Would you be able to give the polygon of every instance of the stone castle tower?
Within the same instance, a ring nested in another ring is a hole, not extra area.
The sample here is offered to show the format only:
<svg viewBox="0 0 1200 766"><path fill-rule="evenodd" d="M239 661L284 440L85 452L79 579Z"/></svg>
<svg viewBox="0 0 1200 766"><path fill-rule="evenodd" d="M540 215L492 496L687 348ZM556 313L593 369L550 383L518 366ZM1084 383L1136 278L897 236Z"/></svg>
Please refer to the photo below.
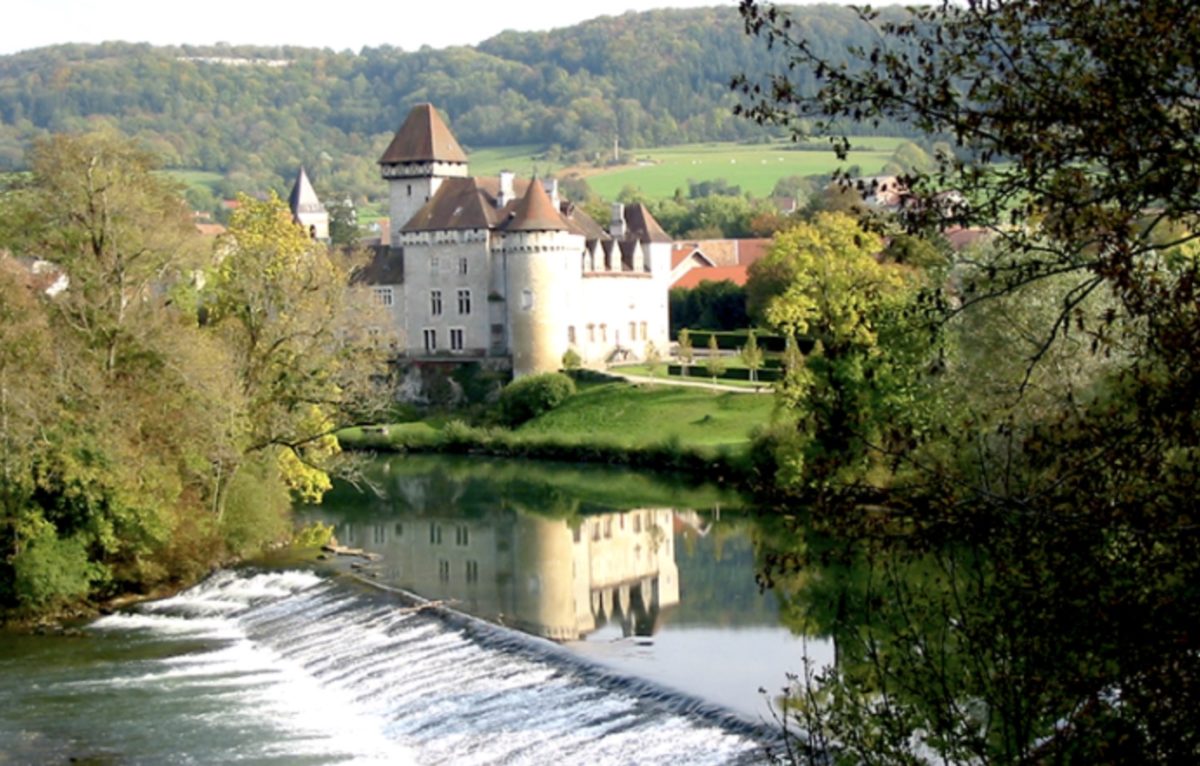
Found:
<svg viewBox="0 0 1200 766"><path fill-rule="evenodd" d="M468 173L467 156L432 104L422 104L413 108L379 161L382 177L389 182L390 218L393 229L391 244L398 244L396 232L432 199L446 178L466 177Z"/></svg>

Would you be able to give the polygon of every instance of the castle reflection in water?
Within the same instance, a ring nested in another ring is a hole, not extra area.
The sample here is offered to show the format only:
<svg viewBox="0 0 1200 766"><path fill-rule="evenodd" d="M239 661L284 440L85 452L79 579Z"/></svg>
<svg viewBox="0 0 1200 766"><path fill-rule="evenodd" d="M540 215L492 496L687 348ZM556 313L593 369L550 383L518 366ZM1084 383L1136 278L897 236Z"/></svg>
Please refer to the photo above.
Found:
<svg viewBox="0 0 1200 766"><path fill-rule="evenodd" d="M596 514L564 520L508 509L495 509L476 517L440 517L422 514L376 518L368 522L335 520L338 541L384 555L376 567L380 581L430 598L452 600L456 608L557 642L578 640L610 622L620 625L624 637L653 635L661 612L679 603L679 577L674 548L674 525L684 520L669 509L644 509Z"/></svg>

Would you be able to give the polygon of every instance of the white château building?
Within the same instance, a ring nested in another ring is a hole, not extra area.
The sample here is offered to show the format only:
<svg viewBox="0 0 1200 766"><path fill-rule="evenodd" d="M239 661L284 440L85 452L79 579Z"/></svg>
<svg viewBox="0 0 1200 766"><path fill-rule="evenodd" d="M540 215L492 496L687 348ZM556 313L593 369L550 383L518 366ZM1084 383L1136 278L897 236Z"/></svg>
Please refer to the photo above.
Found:
<svg viewBox="0 0 1200 766"><path fill-rule="evenodd" d="M469 176L467 156L433 106L424 103L413 108L378 163L390 193L390 230L371 264L356 276L356 282L367 287L391 321L389 333L401 354L415 360L461 357L510 363L515 376L558 370L567 349L574 349L587 366L599 366L616 358L643 358L650 342L662 353L668 346L668 292L671 268L671 240L642 205L614 205L608 226L602 226L559 195L556 181L518 180L510 172L488 179Z"/></svg>

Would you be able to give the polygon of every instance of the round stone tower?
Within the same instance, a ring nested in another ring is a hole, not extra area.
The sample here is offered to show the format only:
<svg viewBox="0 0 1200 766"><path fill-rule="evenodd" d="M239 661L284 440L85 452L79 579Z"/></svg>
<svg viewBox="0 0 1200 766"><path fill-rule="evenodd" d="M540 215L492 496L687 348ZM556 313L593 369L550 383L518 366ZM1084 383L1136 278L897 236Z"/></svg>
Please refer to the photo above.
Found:
<svg viewBox="0 0 1200 766"><path fill-rule="evenodd" d="M558 370L568 346L567 327L571 315L570 302L580 279L580 257L585 245L584 235L572 232L572 227L553 204L541 183L534 178L503 228L499 249L506 265L506 296L510 351L512 356L514 377Z"/></svg>

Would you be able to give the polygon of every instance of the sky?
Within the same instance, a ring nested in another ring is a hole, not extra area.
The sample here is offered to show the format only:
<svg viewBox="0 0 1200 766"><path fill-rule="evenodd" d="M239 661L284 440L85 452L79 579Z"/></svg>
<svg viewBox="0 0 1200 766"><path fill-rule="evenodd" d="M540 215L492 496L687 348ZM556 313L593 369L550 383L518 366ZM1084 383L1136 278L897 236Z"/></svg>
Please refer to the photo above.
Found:
<svg viewBox="0 0 1200 766"><path fill-rule="evenodd" d="M0 35L0 55L66 42L96 43L106 41L148 42L159 45L191 43L201 45L225 42L232 44L291 45L359 51L363 46L375 47L386 44L412 51L424 46L472 45L507 29L533 31L568 26L597 16L667 7L736 6L736 0L438 0L294 0L196 0L188 3L172 0L5 0Z"/></svg>

